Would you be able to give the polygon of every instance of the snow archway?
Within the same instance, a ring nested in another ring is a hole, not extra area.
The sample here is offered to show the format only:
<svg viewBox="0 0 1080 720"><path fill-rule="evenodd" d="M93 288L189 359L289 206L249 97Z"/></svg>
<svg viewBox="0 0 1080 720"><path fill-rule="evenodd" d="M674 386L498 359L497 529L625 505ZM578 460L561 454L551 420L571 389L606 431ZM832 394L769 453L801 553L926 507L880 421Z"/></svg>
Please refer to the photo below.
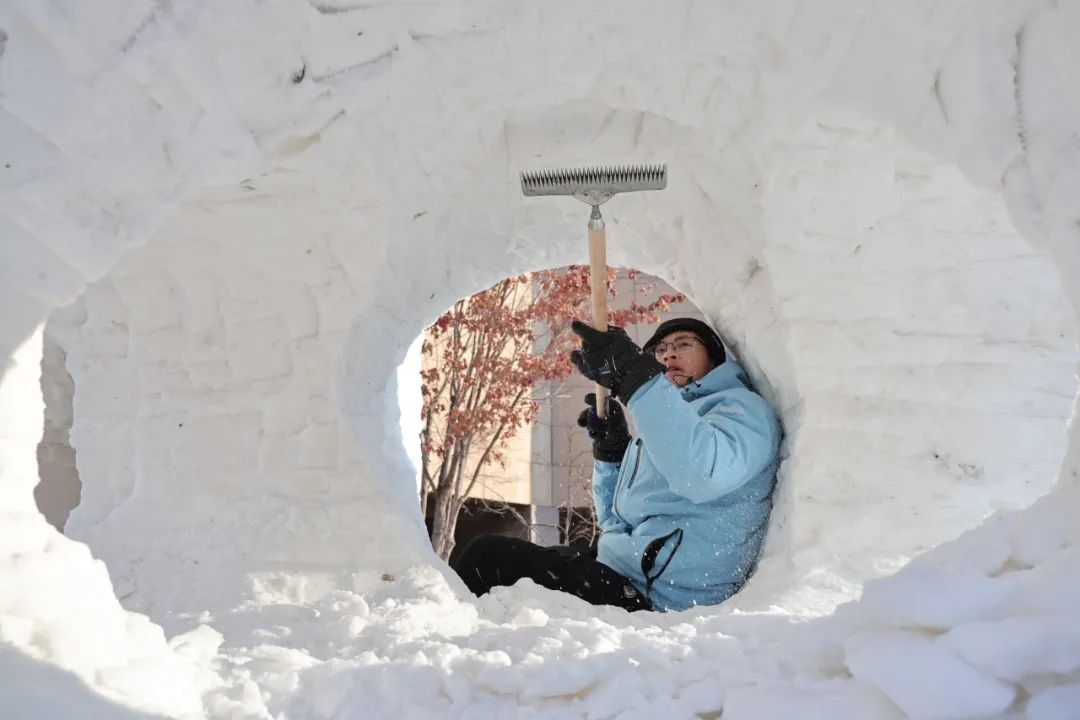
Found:
<svg viewBox="0 0 1080 720"><path fill-rule="evenodd" d="M742 600L746 609L779 604L795 615L818 612L997 509L1015 508L1046 492L1065 448L1059 432L1072 404L1075 319L1060 299L1076 299L1076 122L1080 101L1059 79L1076 60L1076 4L985 7L841 3L801 10L745 5L585 9L558 15L524 5L352 6L282 2L221 7L132 4L101 25L76 8L25 3L0 11L0 127L10 142L4 199L4 348L10 358L0 385L4 594L0 594L0 636L23 652L47 659L132 704L176 712L226 713L232 702L326 716L369 682L361 664L343 673L319 666L327 657L372 648L389 668L412 641L449 660L411 701L421 705L463 682L459 702L583 703L618 711L617 685L567 680L553 670L514 673L479 640L447 640L491 621L512 644L515 626L541 623L488 602L479 621L450 597L438 576L406 568L428 561L396 424L392 374L410 339L442 307L506 274L581 259L579 207L520 199L513 175L520 167L604 160L668 160L673 182L667 192L613 204L612 263L638 266L671 279L722 325L783 410L791 442L768 560ZM800 671L821 673L809 696L874 716L921 710L881 661L883 649L927 654L971 674L975 710L1004 711L1027 675L1046 675L1040 667L973 667L963 638L929 649L920 634L866 635L863 624L941 630L967 622L1065 612L1047 599L1052 566L1076 567L1063 510L1076 504L1071 456L1055 501L948 546L824 625L842 630L805 645L788 675L772 667L760 641L795 633L705 613L688 620L693 638L666 619L657 623L712 658L717 631L745 639L753 675L699 687L701 709L736 717ZM171 633L203 620L225 632L230 654L214 655L218 637L207 626L166 642L160 628L121 610L102 568L80 546L52 533L32 509L33 451L41 427L34 328L88 282L84 316L69 324L69 360L79 393L73 437L89 493L68 527L107 561L122 601L159 619ZM897 598L934 588L949 565L961 607L921 615ZM384 599L413 610L410 627L382 645L371 636L392 626ZM259 639L282 649L256 676L240 669ZM595 680L627 658L617 653L582 667ZM627 636L649 637L648 624L602 616ZM646 701L693 697L685 682L674 681ZM836 682L835 644L851 637L841 656L854 680ZM168 678L173 697L148 696L148 677ZM587 52L578 23L606 31ZM35 91L46 80L75 113ZM457 608L439 618L424 603ZM1050 257L1032 252L1013 224ZM78 597L56 584L68 576Z"/></svg>

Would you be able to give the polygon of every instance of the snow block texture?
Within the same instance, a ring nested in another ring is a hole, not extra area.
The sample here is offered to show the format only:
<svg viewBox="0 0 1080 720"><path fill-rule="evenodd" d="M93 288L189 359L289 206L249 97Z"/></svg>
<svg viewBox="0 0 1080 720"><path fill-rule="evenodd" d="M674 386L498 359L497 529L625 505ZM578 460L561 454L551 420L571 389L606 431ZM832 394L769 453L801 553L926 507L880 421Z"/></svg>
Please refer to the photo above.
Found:
<svg viewBox="0 0 1080 720"><path fill-rule="evenodd" d="M69 696L175 716L315 717L500 714L516 709L607 717L623 713L779 716L799 701L868 716L975 717L1010 711L1055 718L1077 685L1075 659L1065 641L1076 622L1080 433L1065 424L1074 413L1080 233L1080 86L1066 80L1080 64L1080 3L1017 2L625 3L572 6L478 0L373 5L292 0L175 3L134 0L108 7L16 0L0 7L0 373L0 637L22 688L61 672ZM708 313L783 417L787 435L776 510L760 572L730 606L670 616L630 617L521 585L472 602L427 549L398 425L395 369L421 328L454 301L510 274L584 259L580 205L522 199L515 176L521 168L622 161L668 161L672 181L666 192L621 198L611 204L610 262L662 275ZM84 493L62 536L47 526L32 502L43 409L38 381L43 324L58 307L48 330L64 348L76 391L72 432ZM936 666L964 692L946 695L925 672ZM1007 643L999 635L1019 627L1047 640ZM880 649L917 661L905 670Z"/></svg>

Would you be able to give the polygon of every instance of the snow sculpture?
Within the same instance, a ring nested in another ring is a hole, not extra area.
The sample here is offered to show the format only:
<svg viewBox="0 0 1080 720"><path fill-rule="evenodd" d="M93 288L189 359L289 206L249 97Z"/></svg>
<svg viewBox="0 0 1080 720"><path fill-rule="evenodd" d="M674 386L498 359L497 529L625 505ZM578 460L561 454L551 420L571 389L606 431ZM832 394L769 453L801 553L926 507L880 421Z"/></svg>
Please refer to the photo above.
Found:
<svg viewBox="0 0 1080 720"><path fill-rule="evenodd" d="M822 717L989 716L1018 702L1047 718L1075 694L1078 432L1063 433L1075 394L1080 88L1063 80L1080 62L1078 3L642 4L562 10L529 3L133 2L104 11L75 3L12 2L0 10L0 693L43 704L30 679L74 673L51 713L118 715L122 706L189 716L285 712L291 716L326 716L359 701L393 715L395 705L565 704L570 713L612 714L645 704L727 717L783 717L785 707L819 708ZM671 187L647 203L625 197L611 217L610 260L665 276L713 316L782 411L790 439L768 556L736 605L776 611L746 618L721 608L666 619L591 613L521 587L476 604L461 601L435 568L412 504L411 472L400 443L393 371L423 324L456 299L504 275L581 260L578 207L524 203L515 184L521 166L664 159L671 165ZM33 507L42 325L53 309L83 298L53 317L76 385L73 440L86 488L67 532L85 545L52 532ZM524 626L544 626L581 663L528 663ZM861 601L797 629L788 620L829 612L866 582L977 525L889 578L870 581ZM695 658L718 672L736 660L744 675L679 673L659 667L654 658ZM887 652L941 672L905 673ZM1029 511L979 522L1054 491Z"/></svg>

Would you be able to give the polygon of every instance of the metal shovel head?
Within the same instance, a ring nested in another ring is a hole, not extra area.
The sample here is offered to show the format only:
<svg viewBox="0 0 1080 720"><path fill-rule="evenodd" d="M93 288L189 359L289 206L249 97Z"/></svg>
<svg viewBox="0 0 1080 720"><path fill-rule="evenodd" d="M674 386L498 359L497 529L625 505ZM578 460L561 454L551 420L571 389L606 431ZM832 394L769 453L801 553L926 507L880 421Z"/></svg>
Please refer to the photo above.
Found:
<svg viewBox="0 0 1080 720"><path fill-rule="evenodd" d="M665 188L667 183L667 164L653 165L599 166L579 168L527 171L521 172L521 185L524 196L570 195L589 204L598 205L618 193L647 190L659 190Z"/></svg>

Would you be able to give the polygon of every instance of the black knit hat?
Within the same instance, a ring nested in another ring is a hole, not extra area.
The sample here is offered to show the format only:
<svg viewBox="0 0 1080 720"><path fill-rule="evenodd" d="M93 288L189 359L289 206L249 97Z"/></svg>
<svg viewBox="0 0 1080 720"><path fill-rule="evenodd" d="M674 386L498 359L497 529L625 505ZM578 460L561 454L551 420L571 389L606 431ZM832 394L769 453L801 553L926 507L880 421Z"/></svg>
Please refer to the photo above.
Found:
<svg viewBox="0 0 1080 720"><path fill-rule="evenodd" d="M688 331L693 333L702 341L711 360L718 366L725 362L726 356L723 343L716 332L703 321L693 318L686 317L684 318L673 318L662 323L646 343L643 349L648 352L666 336L677 331Z"/></svg>

